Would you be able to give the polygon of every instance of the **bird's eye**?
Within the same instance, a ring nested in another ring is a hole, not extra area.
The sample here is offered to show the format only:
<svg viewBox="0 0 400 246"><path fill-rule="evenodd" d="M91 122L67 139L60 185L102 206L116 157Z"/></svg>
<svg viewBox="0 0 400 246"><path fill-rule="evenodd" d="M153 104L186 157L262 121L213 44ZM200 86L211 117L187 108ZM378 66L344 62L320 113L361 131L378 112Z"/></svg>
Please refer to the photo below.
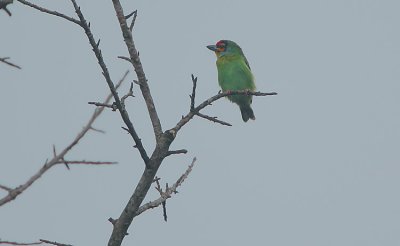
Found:
<svg viewBox="0 0 400 246"><path fill-rule="evenodd" d="M226 47L225 43L221 42L218 42L216 45L218 52L224 52L226 48Z"/></svg>

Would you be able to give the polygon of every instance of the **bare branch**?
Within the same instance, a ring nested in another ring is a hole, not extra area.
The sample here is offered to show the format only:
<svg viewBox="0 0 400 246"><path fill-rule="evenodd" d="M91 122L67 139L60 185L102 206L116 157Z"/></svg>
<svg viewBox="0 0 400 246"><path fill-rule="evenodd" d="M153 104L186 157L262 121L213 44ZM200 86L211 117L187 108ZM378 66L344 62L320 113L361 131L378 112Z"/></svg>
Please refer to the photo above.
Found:
<svg viewBox="0 0 400 246"><path fill-rule="evenodd" d="M155 208L159 206L165 201L169 198L172 196L170 195L177 193L177 189L185 180L193 169L196 159L197 158L193 158L192 162L188 167L184 174L181 175L180 178L176 181L172 187L168 187L165 192L162 193L160 198L156 200L147 203L139 207L136 216L150 209Z"/></svg>
<svg viewBox="0 0 400 246"><path fill-rule="evenodd" d="M12 15L10 11L7 9L7 5L11 4L12 2L13 4L13 0L0 0L0 9L2 9L10 16Z"/></svg>
<svg viewBox="0 0 400 246"><path fill-rule="evenodd" d="M194 112L195 114L196 115L200 117L211 121L217 123L228 126L232 126L232 125L228 123L217 119L217 117L213 117L203 114L202 114L199 112L195 112L195 100L197 84L197 77L196 77L192 74L191 73L192 84L193 82L192 92L189 96L191 100L190 103L190 112ZM183 116L182 118L184 118Z"/></svg>
<svg viewBox="0 0 400 246"><path fill-rule="evenodd" d="M130 58L123 56L119 56L117 57L123 60L125 60L131 63L132 65L132 60L131 62Z"/></svg>
<svg viewBox="0 0 400 246"><path fill-rule="evenodd" d="M167 222L167 215L166 204L166 200L162 202L163 213L164 221Z"/></svg>
<svg viewBox="0 0 400 246"><path fill-rule="evenodd" d="M93 105L100 107L105 107L110 108L113 110L111 111L116 111L117 109L117 107L115 103L111 104L107 104L98 102L88 102L88 104Z"/></svg>
<svg viewBox="0 0 400 246"><path fill-rule="evenodd" d="M181 150L177 150L169 151L167 152L167 156L175 154L186 154L188 151L185 149L179 149Z"/></svg>
<svg viewBox="0 0 400 246"><path fill-rule="evenodd" d="M27 243L23 243L8 241L1 241L0 239L0 244L16 245L22 246L25 245L38 245L43 243L44 242L39 242Z"/></svg>
<svg viewBox="0 0 400 246"><path fill-rule="evenodd" d="M156 185L156 189L160 194L162 197L164 194L164 193L161 187L159 180L161 179L156 176L155 179ZM166 201L163 201L162 203L163 211L163 215L164 221L167 221L167 216L166 205ZM166 184L166 189L168 188L168 184Z"/></svg>
<svg viewBox="0 0 400 246"><path fill-rule="evenodd" d="M117 110L116 104L115 103L111 104L106 103L94 102L88 102L88 104L94 105L100 107L104 107L111 108L113 112ZM116 87L114 88L118 89L119 87L126 78L129 72L129 70L127 70L123 76L118 82ZM92 130L98 131L101 132L105 132L103 131L92 128Z"/></svg>
<svg viewBox="0 0 400 246"><path fill-rule="evenodd" d="M192 92L192 94L190 96L191 100L190 107L190 111L193 111L194 110L195 100L196 91L197 83L197 77L194 77L193 73L191 76L193 85Z"/></svg>
<svg viewBox="0 0 400 246"><path fill-rule="evenodd" d="M120 26L124 39L126 46L127 46L131 61L137 75L141 91L147 107L152 124L156 140L157 142L162 134L162 129L161 125L154 103L153 99L151 95L146 76L144 72L138 52L136 48L133 40L132 33L127 24L125 16L121 5L119 0L113 0L114 7Z"/></svg>
<svg viewBox="0 0 400 246"><path fill-rule="evenodd" d="M92 126L94 122L102 112L103 112L104 108L96 108L94 112L86 125L82 130L68 146L58 154L56 152L53 146L53 154L54 154L53 158L48 161L47 160L40 170L36 173L27 181L23 184L15 188L8 190L8 194L1 199L0 200L0 206L13 200L28 188L37 180L48 170L55 165L66 162L64 159L65 155L75 146L76 146L81 139L85 136L88 131L92 129ZM111 94L105 99L104 103L107 104L111 100L112 96ZM124 80L120 80L117 88L120 86L123 81ZM126 77L127 73L125 73L124 78Z"/></svg>
<svg viewBox="0 0 400 246"><path fill-rule="evenodd" d="M228 91L220 93L206 100L196 107L191 110L187 115L182 117L182 118L177 124L174 128L170 129L169 132L174 135L176 136L177 132L185 125L196 115L203 109L208 106L212 104L213 102L218 100L224 97L234 95L245 95L262 96L266 96L277 95L277 93L275 92L266 93L260 92L255 92L247 90L240 90L238 91Z"/></svg>
<svg viewBox="0 0 400 246"><path fill-rule="evenodd" d="M114 162L96 161L84 161L86 160L78 161L66 161L62 160L55 163L58 164L66 164L71 165L69 164L78 165L111 165L116 164L119 162Z"/></svg>
<svg viewBox="0 0 400 246"><path fill-rule="evenodd" d="M41 242L52 245L61 246L74 246L70 244L68 244L58 243L58 242L46 240L44 239L40 239Z"/></svg>
<svg viewBox="0 0 400 246"><path fill-rule="evenodd" d="M129 132L135 142L136 145L144 162L147 164L149 160L149 158L139 136L138 135L130 119L127 111L122 104L115 87L112 81L106 65L104 61L100 50L96 43L92 33L88 24L75 0L71 0L75 10L80 20L81 25L84 30L89 42L92 47L99 64L103 72L103 75L107 83L114 98L117 107L124 122L129 130Z"/></svg>
<svg viewBox="0 0 400 246"><path fill-rule="evenodd" d="M116 220L110 217L108 220L108 221L114 225L115 225L116 221Z"/></svg>
<svg viewBox="0 0 400 246"><path fill-rule="evenodd" d="M134 97L133 92L133 84L132 82L129 90L128 93L124 95L121 99L121 102L124 106L125 104L125 100L129 97Z"/></svg>
<svg viewBox="0 0 400 246"><path fill-rule="evenodd" d="M39 6L24 0L16 0L19 2L23 4L38 10L45 13L56 16L63 18L74 23L78 25L81 25L80 21L68 16L63 14L56 11L53 11Z"/></svg>
<svg viewBox="0 0 400 246"><path fill-rule="evenodd" d="M5 58L0 58L0 62L2 62L8 65L16 68L21 69L21 67L15 64L8 61L7 60L11 58L9 57L3 57Z"/></svg>
<svg viewBox="0 0 400 246"><path fill-rule="evenodd" d="M133 11L130 15L134 15L133 16L129 29L132 33L132 31L137 17L137 10ZM130 17L126 18L127 19Z"/></svg>
<svg viewBox="0 0 400 246"><path fill-rule="evenodd" d="M199 112L197 112L196 115L200 117L211 121L217 123L227 126L232 126L231 124L221 120L217 119L217 117L213 117L203 114Z"/></svg>
<svg viewBox="0 0 400 246"><path fill-rule="evenodd" d="M0 241L0 244L16 245L20 246L33 245L40 245L45 243L46 244L54 245L59 246L71 246L73 245L60 243L53 241L46 240L41 238L39 242L27 243L23 243L7 241Z"/></svg>
<svg viewBox="0 0 400 246"><path fill-rule="evenodd" d="M13 189L3 185L0 185L0 189L2 189L6 191L11 192L12 190Z"/></svg>
<svg viewBox="0 0 400 246"><path fill-rule="evenodd" d="M96 132L103 133L104 135L105 131L104 130L96 129L98 128L91 127L90 129Z"/></svg>

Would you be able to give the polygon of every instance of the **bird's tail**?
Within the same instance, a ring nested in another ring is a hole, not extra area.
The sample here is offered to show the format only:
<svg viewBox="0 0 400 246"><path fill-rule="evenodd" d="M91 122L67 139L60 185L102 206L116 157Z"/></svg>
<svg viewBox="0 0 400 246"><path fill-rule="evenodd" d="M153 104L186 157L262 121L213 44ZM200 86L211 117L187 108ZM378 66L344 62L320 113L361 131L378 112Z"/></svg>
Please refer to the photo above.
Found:
<svg viewBox="0 0 400 246"><path fill-rule="evenodd" d="M246 122L250 119L255 120L255 116L253 111L250 105L246 105L244 106L240 106L241 113L243 121Z"/></svg>

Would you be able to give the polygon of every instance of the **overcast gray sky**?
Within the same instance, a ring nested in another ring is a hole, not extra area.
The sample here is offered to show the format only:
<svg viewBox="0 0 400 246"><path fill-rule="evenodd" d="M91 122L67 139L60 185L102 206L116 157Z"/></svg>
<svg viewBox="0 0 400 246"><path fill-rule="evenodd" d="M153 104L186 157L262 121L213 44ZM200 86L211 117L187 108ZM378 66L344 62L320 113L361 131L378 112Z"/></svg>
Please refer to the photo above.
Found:
<svg viewBox="0 0 400 246"><path fill-rule="evenodd" d="M190 73L198 76L198 103L219 91L214 54L204 47L221 39L231 39L241 45L252 67L258 90L266 92L277 91L279 96L253 99L253 107L257 120L243 124L238 107L224 99L205 109L206 113L232 123L233 127L225 127L197 118L180 132L172 147L189 149L188 155L169 157L160 169L161 182L173 183L184 171L195 155L198 159L195 168L176 196L167 202L169 221L163 222L161 207L148 212L136 218L123 245L199 245L352 246L400 245L400 200L398 191L400 184L400 107L400 67L399 1L350 0L220 1L122 1L126 13L137 9L139 13L134 31L134 36L164 129L171 127L188 111L191 86ZM18 70L0 63L0 96L2 105L0 127L0 185L18 186L35 173L52 154L52 143L60 150L69 143L86 122L94 108L87 101L101 101L109 92L83 30L76 25L16 3L9 7L14 16L8 17L4 11L0 12L1 45L0 57L8 56L24 69ZM108 111L94 125L107 134L91 133L66 158L73 159L119 161L117 166L73 166L69 172L62 166L55 167L17 199L0 208L0 239L23 242L35 241L41 238L77 245L106 245L112 229L108 217L118 218L143 170L143 164L130 138L121 128L123 124L117 113ZM97 38L101 38L101 48L113 79L117 81L130 66L116 56L127 54L111 1L78 1ZM128 98L128 110L146 147L151 151L154 141L143 100L135 86L136 98ZM40 1L40 5L76 17L69 1L48 1ZM157 198L157 192L152 189L145 201ZM128 79L136 79L132 70Z"/></svg>

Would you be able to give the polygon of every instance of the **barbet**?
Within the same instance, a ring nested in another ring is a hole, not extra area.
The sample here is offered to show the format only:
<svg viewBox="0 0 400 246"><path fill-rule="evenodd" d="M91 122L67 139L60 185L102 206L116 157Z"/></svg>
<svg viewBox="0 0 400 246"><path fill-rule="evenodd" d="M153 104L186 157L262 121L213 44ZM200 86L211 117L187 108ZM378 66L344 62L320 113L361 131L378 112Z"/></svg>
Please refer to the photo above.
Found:
<svg viewBox="0 0 400 246"><path fill-rule="evenodd" d="M241 48L235 42L228 40L220 40L214 45L208 45L207 48L215 52L217 59L216 63L218 72L218 81L223 92L229 91L244 90L255 91L255 85L253 76L248 62ZM232 95L227 98L240 107L240 108L243 121L246 122L250 119L255 120L254 112L251 107L252 99L252 95Z"/></svg>

